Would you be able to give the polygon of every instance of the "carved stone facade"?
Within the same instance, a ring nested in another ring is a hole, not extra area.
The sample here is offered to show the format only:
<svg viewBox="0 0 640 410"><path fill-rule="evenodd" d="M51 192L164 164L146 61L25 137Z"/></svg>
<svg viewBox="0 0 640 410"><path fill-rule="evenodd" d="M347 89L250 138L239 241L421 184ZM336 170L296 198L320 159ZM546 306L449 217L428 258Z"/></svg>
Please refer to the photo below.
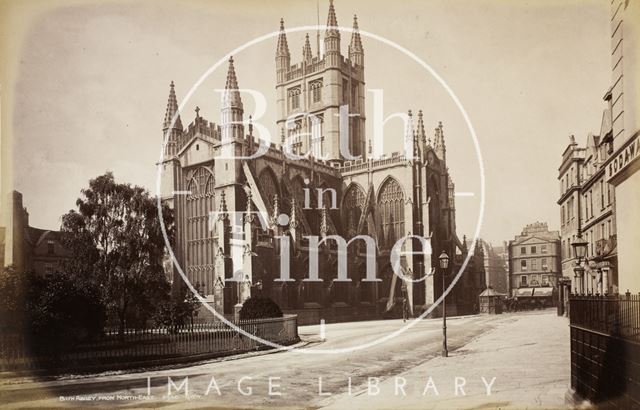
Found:
<svg viewBox="0 0 640 410"><path fill-rule="evenodd" d="M253 159L237 159L255 154L263 142L256 137L250 121L245 118L233 58L229 62L220 126L201 118L198 108L193 122L183 129L172 82L164 123L165 155L162 165L163 200L175 209L176 225L175 257L184 271L203 296L220 311L231 315L233 307L257 291L269 296L285 310L299 312L302 323L318 319L343 320L401 315L404 294L414 314L430 306L441 295L441 280L437 257L444 250L459 264L467 251L455 234L454 186L446 165L443 125L437 124L433 144L427 136L422 111L417 114L416 126L410 125L413 155L391 154L374 159L365 148L364 54L356 19L347 57L340 53L340 32L330 27L326 30L324 55L313 55L307 36L301 63L292 65L283 20L276 50L276 95L278 110L277 128L282 137L280 145L270 143L267 151ZM432 254L424 254L419 239L404 240L400 262L402 276L427 279L406 284L393 272L389 253L396 242L409 234L430 238ZM340 149L341 127L339 113L341 105L360 115L348 117L348 151L359 160L348 160ZM337 281L341 255L334 234L348 241L346 260L348 276ZM477 301L478 294L463 294L454 289L447 304L466 299ZM318 260L318 281L309 281L310 261ZM366 281L367 264L374 260L376 281ZM484 272L465 272L458 288L475 275L484 279ZM331 3L327 26L337 26L335 10ZM367 252L366 242L357 235L367 235L374 240L373 252ZM316 255L309 236L318 236L320 244ZM290 247L289 261L282 260L285 245ZM304 159L292 159L290 154L311 153ZM408 112L409 123L413 125L413 114Z"/></svg>

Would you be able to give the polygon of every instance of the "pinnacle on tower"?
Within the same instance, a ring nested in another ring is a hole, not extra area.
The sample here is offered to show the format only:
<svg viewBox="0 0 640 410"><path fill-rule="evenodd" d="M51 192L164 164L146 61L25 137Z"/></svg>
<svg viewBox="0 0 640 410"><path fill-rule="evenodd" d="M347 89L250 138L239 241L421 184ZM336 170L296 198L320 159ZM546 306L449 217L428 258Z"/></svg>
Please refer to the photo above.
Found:
<svg viewBox="0 0 640 410"><path fill-rule="evenodd" d="M354 15L353 30L349 47L349 57L355 64L360 66L364 65L363 59L364 53L361 38L359 31L358 23L356 14Z"/></svg>
<svg viewBox="0 0 640 410"><path fill-rule="evenodd" d="M331 66L335 66L339 64L340 48L340 33L339 33L337 20L333 4L333 0L330 0L329 11L327 21L327 27L324 40L325 44L325 54L328 58L327 63Z"/></svg>
<svg viewBox="0 0 640 410"><path fill-rule="evenodd" d="M183 128L178 110L178 105L173 81L171 81L170 86L170 90L167 105L165 116L163 124L163 131L166 131L171 128L171 129L181 131L183 130ZM173 116L176 116L175 121L172 126Z"/></svg>
<svg viewBox="0 0 640 410"><path fill-rule="evenodd" d="M332 33L339 34L337 27L338 27L337 20L333 3L333 0L329 0L329 9L327 23L327 34Z"/></svg>
<svg viewBox="0 0 640 410"><path fill-rule="evenodd" d="M437 155L441 160L446 161L446 150L444 138L443 127L441 120L435 130L434 149Z"/></svg>
<svg viewBox="0 0 640 410"><path fill-rule="evenodd" d="M289 71L291 61L290 56L284 25L284 21L281 17L280 24L280 32L278 37L276 55L276 64L277 82L280 83L284 82L286 79L286 73L288 69Z"/></svg>
<svg viewBox="0 0 640 410"><path fill-rule="evenodd" d="M285 30L284 24L284 20L285 19L281 18L280 23L280 32L278 37L277 46L277 50L276 57L289 57L290 55Z"/></svg>
<svg viewBox="0 0 640 410"><path fill-rule="evenodd" d="M327 215L327 210L324 206L321 210L320 234L320 236L324 238L325 236L326 238L328 230Z"/></svg>
<svg viewBox="0 0 640 410"><path fill-rule="evenodd" d="M303 60L308 63L311 62L312 58L312 52L310 43L309 34L307 33L305 37L305 43L303 47Z"/></svg>
<svg viewBox="0 0 640 410"><path fill-rule="evenodd" d="M218 215L218 220L228 219L228 210L226 202L226 196L224 191L222 191L220 195L220 203Z"/></svg>
<svg viewBox="0 0 640 410"><path fill-rule="evenodd" d="M426 134L424 125L423 114L422 110L419 110L418 115L418 117L417 130L423 144L426 143Z"/></svg>
<svg viewBox="0 0 640 410"><path fill-rule="evenodd" d="M224 97L223 106L228 107L233 107L242 108L242 102L240 97L240 93L238 87L237 79L234 66L234 62L233 57L229 57L229 66L226 80Z"/></svg>

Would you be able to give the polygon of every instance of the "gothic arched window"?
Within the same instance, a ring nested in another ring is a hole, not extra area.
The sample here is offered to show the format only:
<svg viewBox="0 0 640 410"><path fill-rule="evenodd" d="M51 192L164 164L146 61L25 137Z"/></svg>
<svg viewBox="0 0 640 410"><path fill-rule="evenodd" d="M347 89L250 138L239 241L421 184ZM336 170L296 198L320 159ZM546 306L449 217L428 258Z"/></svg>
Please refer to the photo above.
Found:
<svg viewBox="0 0 640 410"><path fill-rule="evenodd" d="M312 100L312 104L313 103L321 102L322 98L322 90L323 84L322 80L317 80L309 83L309 87L311 91Z"/></svg>
<svg viewBox="0 0 640 410"><path fill-rule="evenodd" d="M188 175L186 183L188 194L185 200L186 237L186 261L187 273L191 282L201 284L202 295L213 294L213 269L214 259L213 232L209 223L209 213L215 211L215 179L213 174L207 167L200 167Z"/></svg>
<svg viewBox="0 0 640 410"><path fill-rule="evenodd" d="M381 247L390 248L394 245L396 241L404 236L404 195L401 187L395 179L389 178L384 184L380 190L378 198L378 207L380 216L382 235L380 242Z"/></svg>
<svg viewBox="0 0 640 410"><path fill-rule="evenodd" d="M291 110L298 109L300 106L300 99L301 89L298 85L298 87L294 87L288 90L289 109Z"/></svg>
<svg viewBox="0 0 640 410"><path fill-rule="evenodd" d="M343 220L345 224L345 230L347 238L351 238L356 235L358 226L365 204L365 194L363 190L360 186L354 184L349 187L345 196L343 203Z"/></svg>

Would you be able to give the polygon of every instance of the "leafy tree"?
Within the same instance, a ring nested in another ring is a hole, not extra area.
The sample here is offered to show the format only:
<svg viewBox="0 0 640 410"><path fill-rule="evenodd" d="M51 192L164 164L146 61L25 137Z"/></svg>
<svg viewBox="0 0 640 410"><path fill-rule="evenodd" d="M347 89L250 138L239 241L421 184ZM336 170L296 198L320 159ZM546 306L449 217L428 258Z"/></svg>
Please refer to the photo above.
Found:
<svg viewBox="0 0 640 410"><path fill-rule="evenodd" d="M62 217L62 229L65 234L64 241L73 254L73 260L66 269L78 275L90 278L99 286L101 299L109 312L117 321L121 336L128 320L142 324L154 314L159 302L169 297L169 287L162 263L165 247L156 200L144 188L124 183L116 183L111 171L89 181L89 187L82 190L82 197L76 201L77 210L72 210ZM164 205L161 212L169 239L173 237L173 215L170 208Z"/></svg>
<svg viewBox="0 0 640 410"><path fill-rule="evenodd" d="M101 336L105 319L104 308L99 297L99 288L93 283L65 273L58 273L45 277L32 276L30 287L27 297L27 309L29 317L28 334L32 336L32 346L36 349L47 349L57 351L63 348L72 346L80 342Z"/></svg>
<svg viewBox="0 0 640 410"><path fill-rule="evenodd" d="M25 274L17 270L14 265L6 267L0 271L0 332L7 334L12 333L23 333L26 320L27 304L27 294L29 287L29 281Z"/></svg>
<svg viewBox="0 0 640 410"><path fill-rule="evenodd" d="M10 266L0 272L0 332L11 337L28 336L29 347L39 350L45 348L51 351L56 351L63 347L69 347L78 342L97 336L101 333L104 322L104 310L98 296L96 287L76 277L60 273L45 277L38 277L32 272L21 272Z"/></svg>

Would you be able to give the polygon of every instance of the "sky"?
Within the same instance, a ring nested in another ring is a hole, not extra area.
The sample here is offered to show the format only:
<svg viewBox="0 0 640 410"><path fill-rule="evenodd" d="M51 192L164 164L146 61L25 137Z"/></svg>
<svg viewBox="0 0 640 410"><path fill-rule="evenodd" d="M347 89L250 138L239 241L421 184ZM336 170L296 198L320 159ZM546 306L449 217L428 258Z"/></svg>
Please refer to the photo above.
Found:
<svg viewBox="0 0 640 410"><path fill-rule="evenodd" d="M443 86L425 69L395 48L363 34L366 89L383 89L385 116L422 108L429 135L440 120L444 124L448 166L458 192L471 194L456 197L458 235L472 236L480 217L482 172L486 186L480 236L496 244L513 238L528 222L547 221L552 229L559 229L559 186L557 175L562 153L572 133L583 144L588 132L599 132L604 103L602 98L610 84L609 11L607 1L401 1L335 0L338 25L350 27L355 13L361 29L406 48L430 66L456 95L474 127L484 166L480 165L474 141L461 112ZM71 208L90 178L111 170L118 181L135 183L155 191L156 167L162 141L162 125L170 82L174 81L179 102L211 66L236 48L260 36L276 31L282 16L288 29L317 24L319 5L321 25L326 23L328 1L221 1L92 2L26 2L9 10L14 46L6 56L13 71L4 93L9 96L14 185L23 195L32 226L58 230L62 215ZM275 37L234 54L239 86L263 92L269 108L261 122L275 130ZM215 90L224 87L226 64L206 78L183 108L182 123L192 122L196 104L206 119L219 123L219 96ZM400 151L401 122L392 119L384 128L386 151ZM301 60L304 32L289 32L288 37L293 63ZM372 92L367 93L367 134L372 134ZM249 95L242 95L247 115L255 108ZM342 32L342 48L345 53L351 33Z"/></svg>

